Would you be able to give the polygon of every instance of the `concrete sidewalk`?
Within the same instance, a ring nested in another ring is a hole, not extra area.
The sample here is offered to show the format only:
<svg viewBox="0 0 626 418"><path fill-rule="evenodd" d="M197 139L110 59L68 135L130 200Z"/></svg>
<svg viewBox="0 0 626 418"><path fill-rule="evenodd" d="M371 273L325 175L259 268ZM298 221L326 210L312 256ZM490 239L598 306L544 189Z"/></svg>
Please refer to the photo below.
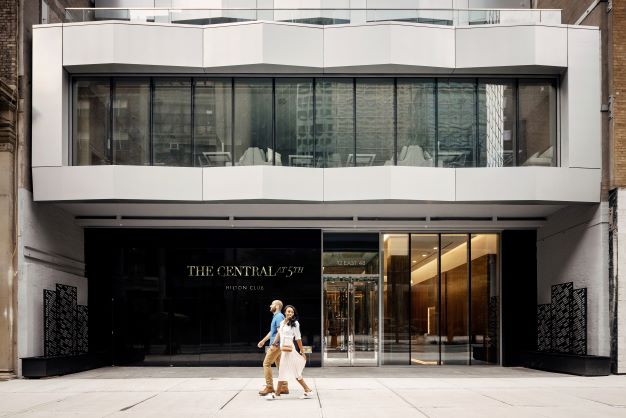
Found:
<svg viewBox="0 0 626 418"><path fill-rule="evenodd" d="M267 401L257 394L263 383L261 368L105 368L67 376L40 380L14 380L0 383L0 417L238 417L321 417L325 418L418 417L626 417L626 376L588 378L548 373L525 369L475 366L474 367L408 367L305 369L305 379L316 392L313 400L298 399L302 391L295 382L290 383L291 394L274 401Z"/></svg>

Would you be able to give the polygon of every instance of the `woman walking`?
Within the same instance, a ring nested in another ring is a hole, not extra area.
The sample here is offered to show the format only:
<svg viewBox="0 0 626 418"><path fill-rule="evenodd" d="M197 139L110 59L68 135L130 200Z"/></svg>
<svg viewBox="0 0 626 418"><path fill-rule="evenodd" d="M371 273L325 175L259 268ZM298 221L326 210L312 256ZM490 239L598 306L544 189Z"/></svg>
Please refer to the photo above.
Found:
<svg viewBox="0 0 626 418"><path fill-rule="evenodd" d="M295 379L303 387L304 391L303 399L312 398L312 391L306 384L302 376L302 372L306 363L306 354L304 354L301 338L300 325L297 319L297 310L291 305L287 305L285 309L285 318L282 322L277 335L274 341L274 346L279 346L281 350L281 354L279 370L278 386L276 392L267 394L265 399L274 399L280 396L282 387L288 380ZM296 352L294 348L294 339L298 345L300 353Z"/></svg>

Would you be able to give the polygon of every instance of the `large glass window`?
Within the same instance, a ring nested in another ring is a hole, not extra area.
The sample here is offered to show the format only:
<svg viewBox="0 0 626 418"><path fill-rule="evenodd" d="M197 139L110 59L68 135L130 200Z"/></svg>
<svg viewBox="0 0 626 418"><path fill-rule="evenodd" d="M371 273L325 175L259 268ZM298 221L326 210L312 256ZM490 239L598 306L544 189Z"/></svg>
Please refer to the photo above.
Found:
<svg viewBox="0 0 626 418"><path fill-rule="evenodd" d="M440 308L441 316L440 328L441 348L441 364L467 364L469 360L469 320L468 299L469 295L468 260L468 236L464 234L452 235L441 235L441 304Z"/></svg>
<svg viewBox="0 0 626 418"><path fill-rule="evenodd" d="M93 165L110 164L110 145L109 141L110 123L110 83L108 78L99 80L80 80L74 83L73 98L73 113L74 165Z"/></svg>
<svg viewBox="0 0 626 418"><path fill-rule="evenodd" d="M394 134L394 84L393 79L357 79L356 86L356 154L349 153L346 162L346 166L360 166L383 165L389 161L393 163Z"/></svg>
<svg viewBox="0 0 626 418"><path fill-rule="evenodd" d="M194 157L192 166L229 166L233 164L232 148L232 80L228 79L201 79L195 80L194 95Z"/></svg>
<svg viewBox="0 0 626 418"><path fill-rule="evenodd" d="M515 146L514 141L516 137L516 111L514 82L503 80L488 80L479 82L478 89L479 113L479 151L477 166L484 167L507 167L515 165Z"/></svg>
<svg viewBox="0 0 626 418"><path fill-rule="evenodd" d="M498 363L499 315L498 234L384 234L383 239L383 343L382 364L413 364L417 365Z"/></svg>
<svg viewBox="0 0 626 418"><path fill-rule="evenodd" d="M439 259L438 255L439 235L411 234L411 274L410 278L411 294L411 364L435 365L439 363L439 286L438 271Z"/></svg>
<svg viewBox="0 0 626 418"><path fill-rule="evenodd" d="M146 79L115 80L113 91L113 163L123 165L150 165L150 81Z"/></svg>
<svg viewBox="0 0 626 418"><path fill-rule="evenodd" d="M476 111L475 82L468 80L440 80L438 84L438 150L437 154L438 166L443 167L470 167L475 165L476 151Z"/></svg>
<svg viewBox="0 0 626 418"><path fill-rule="evenodd" d="M154 82L153 105L153 128L154 164L170 166L191 166L191 110L192 106L191 83L189 79L184 80L172 79L158 79Z"/></svg>
<svg viewBox="0 0 626 418"><path fill-rule="evenodd" d="M348 163L349 154L354 154L355 145L354 140L354 114L353 79L321 79L316 82L315 117L316 145L315 143L316 163L317 167L342 167Z"/></svg>
<svg viewBox="0 0 626 418"><path fill-rule="evenodd" d="M556 166L556 86L552 80L520 80L519 85L519 136L518 165L535 166Z"/></svg>
<svg viewBox="0 0 626 418"><path fill-rule="evenodd" d="M409 236L405 234L386 234L384 238L383 314L383 343L382 364L398 364L405 365L410 363L411 314L410 310L411 296L410 292L411 266L409 247Z"/></svg>
<svg viewBox="0 0 626 418"><path fill-rule="evenodd" d="M498 349L499 325L498 318L499 306L498 259L498 234L478 234L471 237L471 315L470 330L471 358L472 364L491 363L498 363Z"/></svg>
<svg viewBox="0 0 626 418"><path fill-rule="evenodd" d="M272 79L256 78L252 79L235 79L235 157L235 164L242 165L273 165L273 151L272 147L273 137L273 128Z"/></svg>
<svg viewBox="0 0 626 418"><path fill-rule="evenodd" d="M314 167L314 143L313 120L314 113L313 100L313 79L277 79L275 83L276 139L276 165L304 167Z"/></svg>
<svg viewBox="0 0 626 418"><path fill-rule="evenodd" d="M436 126L435 105L436 101L435 90L435 81L431 79L398 79L397 84L397 165L408 166L434 166Z"/></svg>
<svg viewBox="0 0 626 418"><path fill-rule="evenodd" d="M387 165L460 168L465 167L555 166L557 162L557 89L555 79L455 78L287 78L186 78L161 76L130 78L78 77L73 83L73 160L76 165L118 164L210 167L214 166L271 165L324 168Z"/></svg>

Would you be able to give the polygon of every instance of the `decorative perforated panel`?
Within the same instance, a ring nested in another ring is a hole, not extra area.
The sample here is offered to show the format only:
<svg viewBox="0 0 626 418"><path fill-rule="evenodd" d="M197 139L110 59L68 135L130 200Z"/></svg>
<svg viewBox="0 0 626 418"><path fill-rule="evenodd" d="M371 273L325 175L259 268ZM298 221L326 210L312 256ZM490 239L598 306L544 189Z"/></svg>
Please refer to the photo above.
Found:
<svg viewBox="0 0 626 418"><path fill-rule="evenodd" d="M539 351L550 351L552 347L551 318L551 304L541 304L537 306L537 347Z"/></svg>
<svg viewBox="0 0 626 418"><path fill-rule="evenodd" d="M561 353L569 353L583 355L587 353L586 325L587 319L587 308L586 304L587 292L586 288L574 289L572 281L570 282L551 286L551 304L537 305L537 350L542 351L549 351Z"/></svg>
<svg viewBox="0 0 626 418"><path fill-rule="evenodd" d="M551 286L551 293L552 349L555 352L561 352L566 353L570 351L571 345L571 336L572 332L571 325L571 307L572 301L573 283L570 282Z"/></svg>
<svg viewBox="0 0 626 418"><path fill-rule="evenodd" d="M43 294L44 306L44 355L47 357L56 356L60 353L57 336L58 336L57 328L56 293L55 291L44 289Z"/></svg>
<svg viewBox="0 0 626 418"><path fill-rule="evenodd" d="M78 305L76 313L76 352L79 354L88 353L88 307L83 305Z"/></svg>
<svg viewBox="0 0 626 418"><path fill-rule="evenodd" d="M63 356L88 353L88 311L87 306L77 305L77 287L71 286L56 283L56 290L44 290L43 296L44 300L44 353L45 357Z"/></svg>
<svg viewBox="0 0 626 418"><path fill-rule="evenodd" d="M587 351L586 327L587 309L586 301L587 297L587 290L585 287L580 289L574 289L573 293L572 304L572 353L576 354L585 355Z"/></svg>

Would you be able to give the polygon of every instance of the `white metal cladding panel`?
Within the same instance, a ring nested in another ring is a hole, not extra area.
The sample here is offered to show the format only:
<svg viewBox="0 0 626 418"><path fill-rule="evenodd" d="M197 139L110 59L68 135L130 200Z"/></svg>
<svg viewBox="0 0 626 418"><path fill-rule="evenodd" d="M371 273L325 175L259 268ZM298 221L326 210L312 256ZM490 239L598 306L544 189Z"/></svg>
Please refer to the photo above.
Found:
<svg viewBox="0 0 626 418"><path fill-rule="evenodd" d="M262 37L263 57L263 62L269 64L313 68L322 68L324 65L323 46L324 30L322 27L310 26L302 26L282 24L272 24L268 23L263 25Z"/></svg>
<svg viewBox="0 0 626 418"><path fill-rule="evenodd" d="M454 201L454 169L382 166L377 167L335 168L324 169L324 201L332 201L402 200L413 201Z"/></svg>
<svg viewBox="0 0 626 418"><path fill-rule="evenodd" d="M316 202L367 201L516 202L600 202L600 170L535 167L446 169L440 168L382 166L378 167L331 168L325 169L260 166L221 167L203 168L123 166L33 167L35 201L59 201L115 199L119 200L212 201L265 200L304 201Z"/></svg>
<svg viewBox="0 0 626 418"><path fill-rule="evenodd" d="M333 70L348 67L368 67L373 72L389 72L388 65L405 66L419 72L432 69L486 68L530 66L537 68L545 67L546 72L553 72L554 67L563 68L567 67L567 27L538 25L457 27L392 22L356 25L317 26L285 23L261 22L200 26L118 22L64 24L64 66L79 68L92 65L117 64L120 70L127 70L122 65L136 65L210 70L228 67L242 67L241 71L250 72L249 65L271 65L300 68Z"/></svg>
<svg viewBox="0 0 626 418"><path fill-rule="evenodd" d="M216 68L230 66L257 64L263 63L263 27L264 23L249 23L243 24L207 27L204 30L204 41L202 53L203 57L203 65L207 68Z"/></svg>
<svg viewBox="0 0 626 418"><path fill-rule="evenodd" d="M323 169L271 166L239 166L237 167L212 167L203 169L203 201L252 200L276 200L299 201L323 201Z"/></svg>
<svg viewBox="0 0 626 418"><path fill-rule="evenodd" d="M263 195L265 199L287 200L294 201L324 201L324 177L322 169L294 167L267 166L262 168L263 190ZM211 169L205 169L207 173Z"/></svg>
<svg viewBox="0 0 626 418"><path fill-rule="evenodd" d="M66 166L64 167L47 167L33 168L34 192L35 201L74 200L153 200L202 201L202 168L168 167L118 166Z"/></svg>
<svg viewBox="0 0 626 418"><path fill-rule="evenodd" d="M60 166L67 162L64 152L67 140L67 115L63 112L67 109L66 104L67 92L64 81L65 76L62 64L62 29L60 25L35 28L33 32L33 42L36 46L33 56L32 96L32 166Z"/></svg>
<svg viewBox="0 0 626 418"><path fill-rule="evenodd" d="M139 24L117 23L90 23L92 24L64 25L64 65L68 66L96 64L124 64L198 68L203 66L202 58L203 27L143 23Z"/></svg>
<svg viewBox="0 0 626 418"><path fill-rule="evenodd" d="M106 23L107 24L86 24L64 25L63 30L63 65L66 66L115 63L115 39L114 32L118 24Z"/></svg>
<svg viewBox="0 0 626 418"><path fill-rule="evenodd" d="M563 138L569 141L567 161L570 167L600 168L602 163L601 148L601 75L600 40L600 31L594 28L568 28L568 49L569 53L567 78L563 81L567 83L567 112L563 122L568 124L567 135Z"/></svg>
<svg viewBox="0 0 626 418"><path fill-rule="evenodd" d="M563 26L557 27L549 27L530 25L514 26L462 27L456 29L456 68L510 67L515 66L534 66L567 67L567 28Z"/></svg>
<svg viewBox="0 0 626 418"><path fill-rule="evenodd" d="M203 169L203 180L202 193L204 201L254 200L263 198L263 183L262 166L240 166L238 167L212 167Z"/></svg>
<svg viewBox="0 0 626 418"><path fill-rule="evenodd" d="M601 171L597 169L583 169L556 167L512 167L508 168L468 168L456 170L456 201L552 201L579 202L600 202L600 194Z"/></svg>
<svg viewBox="0 0 626 418"><path fill-rule="evenodd" d="M455 52L456 48L455 35L455 31L453 28L438 26L420 26L398 25L390 25L390 61L394 64L407 65L419 67L442 68L447 68L451 69L455 67Z"/></svg>

